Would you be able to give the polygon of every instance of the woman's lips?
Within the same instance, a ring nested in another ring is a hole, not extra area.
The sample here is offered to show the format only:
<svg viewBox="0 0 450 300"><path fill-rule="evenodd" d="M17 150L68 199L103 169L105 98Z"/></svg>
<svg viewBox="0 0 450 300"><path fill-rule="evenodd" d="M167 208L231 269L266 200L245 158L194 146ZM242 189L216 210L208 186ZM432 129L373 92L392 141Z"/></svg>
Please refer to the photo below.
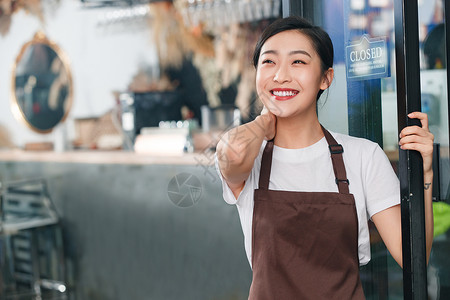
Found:
<svg viewBox="0 0 450 300"><path fill-rule="evenodd" d="M296 96L299 92L298 90L288 89L274 89L270 91L276 100L283 101L291 99Z"/></svg>

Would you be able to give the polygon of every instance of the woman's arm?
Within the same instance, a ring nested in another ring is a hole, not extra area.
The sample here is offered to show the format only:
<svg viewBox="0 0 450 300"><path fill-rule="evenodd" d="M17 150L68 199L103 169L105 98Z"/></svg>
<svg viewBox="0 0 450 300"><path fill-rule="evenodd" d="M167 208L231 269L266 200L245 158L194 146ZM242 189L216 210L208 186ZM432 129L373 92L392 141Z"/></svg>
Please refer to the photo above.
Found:
<svg viewBox="0 0 450 300"><path fill-rule="evenodd" d="M234 195L237 198L244 187L245 181L248 177L253 167L254 161L258 154L262 143L264 139L269 140L275 136L276 118L272 113L264 109L261 115L257 117L254 121L245 124L232 129L223 135L217 146L217 154L220 170L223 176Z"/></svg>
<svg viewBox="0 0 450 300"><path fill-rule="evenodd" d="M434 225L433 222L432 197L432 187L433 177L432 162L434 137L428 128L428 118L425 113L415 112L408 115L411 118L416 118L420 120L422 127L416 126L409 126L404 128L400 134L400 148L404 150L415 150L421 153L423 160L424 186L425 227L426 239L426 256L428 261L432 246ZM402 245L401 216L400 205L396 205L372 216L372 219L376 226L386 246L393 257L401 267L402 265Z"/></svg>

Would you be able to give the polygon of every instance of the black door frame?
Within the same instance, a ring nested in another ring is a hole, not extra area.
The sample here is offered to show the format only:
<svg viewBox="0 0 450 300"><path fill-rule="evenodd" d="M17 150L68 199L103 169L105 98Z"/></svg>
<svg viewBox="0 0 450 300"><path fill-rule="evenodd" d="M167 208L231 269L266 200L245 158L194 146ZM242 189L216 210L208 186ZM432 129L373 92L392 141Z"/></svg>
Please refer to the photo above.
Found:
<svg viewBox="0 0 450 300"><path fill-rule="evenodd" d="M399 149L399 170L401 197L403 257L403 281L404 299L427 299L427 274L425 230L423 166L421 155L416 151L404 151ZM419 55L418 12L418 1L404 0L394 0L395 26L395 42L396 64L398 129L399 133L405 126L420 125L420 121L407 118L408 113L421 110L420 65Z"/></svg>

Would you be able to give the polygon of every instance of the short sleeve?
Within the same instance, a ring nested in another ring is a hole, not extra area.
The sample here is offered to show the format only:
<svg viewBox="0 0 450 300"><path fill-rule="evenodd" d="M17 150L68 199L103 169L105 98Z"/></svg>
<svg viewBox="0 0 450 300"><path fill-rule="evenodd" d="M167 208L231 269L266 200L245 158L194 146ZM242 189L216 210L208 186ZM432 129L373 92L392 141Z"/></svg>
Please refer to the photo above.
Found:
<svg viewBox="0 0 450 300"><path fill-rule="evenodd" d="M245 182L244 188L243 189L239 195L237 199L236 198L233 193L231 189L228 185L221 172L218 160L217 153L215 153L215 167L222 184L223 193L223 197L226 203L233 205L237 204L238 206L243 200L241 199L246 199L251 193L253 189L252 176L253 172L250 173L249 177Z"/></svg>
<svg viewBox="0 0 450 300"><path fill-rule="evenodd" d="M367 211L370 218L375 214L390 207L394 206L400 203L400 187L398 178L393 169L391 164L383 150L377 145L375 145L372 152L367 159L368 160L366 174L364 182L365 187Z"/></svg>

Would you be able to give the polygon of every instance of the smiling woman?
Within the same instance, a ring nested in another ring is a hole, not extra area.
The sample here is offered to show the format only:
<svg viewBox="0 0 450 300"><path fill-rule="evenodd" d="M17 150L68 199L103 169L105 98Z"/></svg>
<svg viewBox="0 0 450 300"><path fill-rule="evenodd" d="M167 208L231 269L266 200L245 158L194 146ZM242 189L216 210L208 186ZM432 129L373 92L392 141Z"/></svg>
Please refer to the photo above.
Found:
<svg viewBox="0 0 450 300"><path fill-rule="evenodd" d="M316 103L322 92L329 87L333 79L333 46L327 32L299 17L289 17L274 22L265 29L256 46L253 61L256 71L256 87L258 95L265 108L253 121L235 128L224 134L217 147L216 166L222 182L223 196L227 203L236 205L240 216L246 251L253 273L249 299L365 299L359 274L359 266L370 262L370 243L367 216L372 219L392 256L401 266L402 258L399 182L385 154L377 144L368 140L327 131L319 122ZM433 136L428 129L427 114L413 113L408 117L420 119L422 127L405 127L400 136L401 149L416 149L422 154L425 183L432 177L430 146L433 142ZM427 250L430 254L432 236L432 223L427 222ZM431 208L431 193L426 192L425 206ZM427 220L432 222L432 214L427 210Z"/></svg>
<svg viewBox="0 0 450 300"><path fill-rule="evenodd" d="M40 133L46 133L51 132L56 125L64 120L70 109L72 101L72 84L71 73L68 64L64 54L56 44L47 39L43 33L38 32L31 41L26 43L22 48L16 60L12 75L12 104L14 115L20 120L24 121L33 130Z"/></svg>

